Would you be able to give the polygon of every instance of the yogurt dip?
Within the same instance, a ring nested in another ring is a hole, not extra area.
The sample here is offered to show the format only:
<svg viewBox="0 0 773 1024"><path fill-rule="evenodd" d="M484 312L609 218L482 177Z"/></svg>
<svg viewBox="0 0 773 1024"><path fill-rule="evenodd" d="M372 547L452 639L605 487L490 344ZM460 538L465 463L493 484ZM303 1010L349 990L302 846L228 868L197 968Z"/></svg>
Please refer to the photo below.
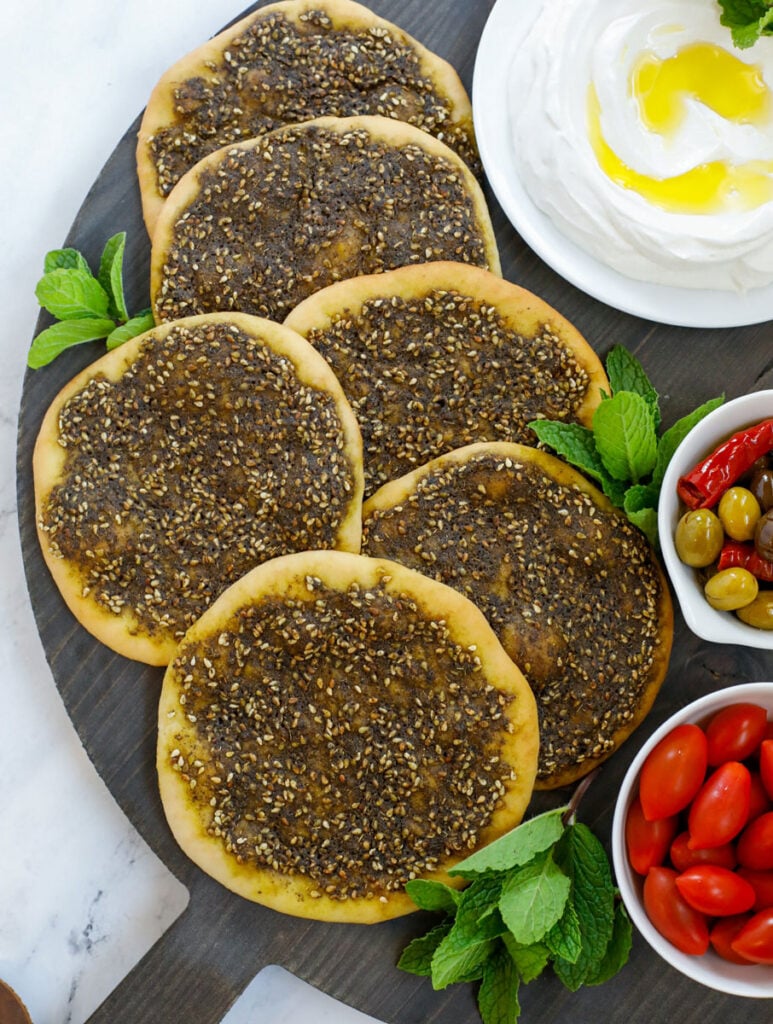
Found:
<svg viewBox="0 0 773 1024"><path fill-rule="evenodd" d="M535 205L548 215L561 232L601 262L632 278L672 286L742 291L773 282L773 38L767 36L746 51L733 48L729 30L719 24L719 7L711 0L546 0L518 50L510 72L508 101L516 164L521 182Z"/></svg>

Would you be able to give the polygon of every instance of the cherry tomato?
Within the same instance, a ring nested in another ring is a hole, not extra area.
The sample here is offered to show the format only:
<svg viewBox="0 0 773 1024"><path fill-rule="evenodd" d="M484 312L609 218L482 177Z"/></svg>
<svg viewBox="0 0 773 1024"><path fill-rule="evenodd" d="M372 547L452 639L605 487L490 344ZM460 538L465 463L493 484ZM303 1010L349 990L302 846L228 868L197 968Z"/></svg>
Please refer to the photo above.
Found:
<svg viewBox="0 0 773 1024"><path fill-rule="evenodd" d="M677 948L688 955L701 955L707 951L709 944L708 918L689 904L681 895L676 885L677 873L672 869L662 866L657 866L650 869L645 879L643 889L643 899L645 910L654 927Z"/></svg>
<svg viewBox="0 0 773 1024"><path fill-rule="evenodd" d="M678 826L678 820L676 816L649 821L643 816L640 799L636 798L631 805L626 821L626 842L629 861L633 870L645 876L651 867L664 863Z"/></svg>
<svg viewBox="0 0 773 1024"><path fill-rule="evenodd" d="M773 871L762 871L741 867L736 872L753 886L756 896L755 903L752 909L756 911L773 906Z"/></svg>
<svg viewBox="0 0 773 1024"><path fill-rule="evenodd" d="M751 784L750 791L750 798L749 821L772 809L773 807L763 784L760 773L750 769Z"/></svg>
<svg viewBox="0 0 773 1024"><path fill-rule="evenodd" d="M749 770L740 762L728 761L717 768L704 783L691 805L688 814L689 846L694 849L723 845L733 839L744 828L749 816L751 780Z"/></svg>
<svg viewBox="0 0 773 1024"><path fill-rule="evenodd" d="M731 948L736 952L756 963L773 964L773 906L755 913L731 942Z"/></svg>
<svg viewBox="0 0 773 1024"><path fill-rule="evenodd" d="M684 724L674 728L656 745L645 760L640 774L639 791L644 816L649 820L670 817L687 807L700 788L704 780L707 766L707 741L704 731L694 724Z"/></svg>
<svg viewBox="0 0 773 1024"><path fill-rule="evenodd" d="M685 831L677 835L670 846L669 857L671 864L678 872L682 872L697 864L706 863L715 864L730 869L736 868L737 860L734 846L731 842L721 846L702 849L690 849L688 845L689 833Z"/></svg>
<svg viewBox="0 0 773 1024"><path fill-rule="evenodd" d="M737 936L742 928L748 921L751 915L747 913L718 919L710 929L710 943L715 952L722 958L730 962L737 964L749 965L754 963L732 949L731 943Z"/></svg>
<svg viewBox="0 0 773 1024"><path fill-rule="evenodd" d="M736 845L738 860L743 867L761 871L768 870L773 870L773 812L767 812L753 820L744 828L739 837Z"/></svg>
<svg viewBox="0 0 773 1024"><path fill-rule="evenodd" d="M726 916L739 914L752 909L755 901L755 892L751 884L729 869L714 864L700 864L687 869L676 877L675 883L679 891L686 901L696 909L710 916Z"/></svg>
<svg viewBox="0 0 773 1024"><path fill-rule="evenodd" d="M759 753L759 767L762 783L769 798L773 801L773 739L766 739L761 742Z"/></svg>
<svg viewBox="0 0 773 1024"><path fill-rule="evenodd" d="M705 727L707 742L707 757L709 766L717 766L726 761L743 761L756 751L764 737L767 725L767 709L755 704L746 702L738 702L723 708L714 715Z"/></svg>

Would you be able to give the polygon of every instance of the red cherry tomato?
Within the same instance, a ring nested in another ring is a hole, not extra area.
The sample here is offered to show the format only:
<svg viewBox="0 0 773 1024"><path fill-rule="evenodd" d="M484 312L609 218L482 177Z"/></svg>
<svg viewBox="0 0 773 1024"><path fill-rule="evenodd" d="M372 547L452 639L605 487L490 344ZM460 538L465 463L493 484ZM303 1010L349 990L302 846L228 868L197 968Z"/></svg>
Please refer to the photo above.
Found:
<svg viewBox="0 0 773 1024"><path fill-rule="evenodd" d="M744 913L753 907L755 900L755 892L751 884L729 869L714 864L700 864L687 869L676 877L675 883L679 891L686 901L697 910L710 916L728 916Z"/></svg>
<svg viewBox="0 0 773 1024"><path fill-rule="evenodd" d="M689 833L685 831L677 835L670 846L669 857L671 864L678 872L682 872L697 864L706 863L715 864L730 869L736 868L737 862L735 847L731 842L721 846L694 850L688 847Z"/></svg>
<svg viewBox="0 0 773 1024"><path fill-rule="evenodd" d="M726 761L743 761L756 751L764 737L767 725L767 712L765 708L749 702L738 702L723 708L714 715L705 727L707 746L708 765L717 766Z"/></svg>
<svg viewBox="0 0 773 1024"><path fill-rule="evenodd" d="M773 964L773 906L755 913L731 942L731 949L755 963Z"/></svg>
<svg viewBox="0 0 773 1024"><path fill-rule="evenodd" d="M759 758L759 767L762 783L769 798L773 801L773 739L764 739L760 745Z"/></svg>
<svg viewBox="0 0 773 1024"><path fill-rule="evenodd" d="M750 769L751 784L750 791L750 798L749 821L750 821L769 810L773 809L772 805L762 781L760 773Z"/></svg>
<svg viewBox="0 0 773 1024"><path fill-rule="evenodd" d="M665 860L678 826L678 820L676 816L649 821L643 815L640 799L636 798L631 805L626 820L626 842L629 861L634 871L645 876L651 867L662 864Z"/></svg>
<svg viewBox="0 0 773 1024"><path fill-rule="evenodd" d="M762 871L741 867L737 869L739 875L751 884L755 891L756 896L755 903L752 909L757 911L773 906L773 871Z"/></svg>
<svg viewBox="0 0 773 1024"><path fill-rule="evenodd" d="M718 919L710 929L710 942L713 949L721 958L736 964L749 965L754 963L732 949L731 943L737 936L742 928L748 921L751 915L747 913Z"/></svg>
<svg viewBox="0 0 773 1024"><path fill-rule="evenodd" d="M698 911L683 898L676 885L677 873L672 869L662 866L657 866L650 869L645 879L643 889L643 899L645 910L654 927L677 948L688 955L702 955L708 949L709 943L708 921L706 915Z"/></svg>
<svg viewBox="0 0 773 1024"><path fill-rule="evenodd" d="M707 764L707 741L704 731L694 724L684 724L673 729L655 746L645 760L640 774L639 791L644 816L649 820L670 817L687 807L704 782Z"/></svg>
<svg viewBox="0 0 773 1024"><path fill-rule="evenodd" d="M751 782L749 770L740 762L728 761L717 768L706 781L691 804L688 815L689 846L694 849L723 845L733 839L742 829L747 822L749 815Z"/></svg>
<svg viewBox="0 0 773 1024"><path fill-rule="evenodd" d="M773 870L773 812L767 812L753 820L744 828L739 837L736 846L738 861L744 867L760 871Z"/></svg>

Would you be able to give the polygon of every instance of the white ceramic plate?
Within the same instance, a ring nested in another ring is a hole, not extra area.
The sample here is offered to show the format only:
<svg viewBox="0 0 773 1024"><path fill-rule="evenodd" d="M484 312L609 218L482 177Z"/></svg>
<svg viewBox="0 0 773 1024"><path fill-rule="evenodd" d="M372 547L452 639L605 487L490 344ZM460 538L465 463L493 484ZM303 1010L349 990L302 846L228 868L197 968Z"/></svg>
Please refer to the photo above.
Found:
<svg viewBox="0 0 773 1024"><path fill-rule="evenodd" d="M474 70L472 101L475 126L482 161L491 187L509 220L527 244L551 267L565 279L589 295L619 310L661 323L700 328L724 328L758 323L773 319L773 284L742 294L711 290L676 288L642 282L627 277L600 263L563 235L547 216L533 204L519 180L510 131L508 101L509 94L508 81L512 61L541 7L535 0L497 0L482 33Z"/></svg>

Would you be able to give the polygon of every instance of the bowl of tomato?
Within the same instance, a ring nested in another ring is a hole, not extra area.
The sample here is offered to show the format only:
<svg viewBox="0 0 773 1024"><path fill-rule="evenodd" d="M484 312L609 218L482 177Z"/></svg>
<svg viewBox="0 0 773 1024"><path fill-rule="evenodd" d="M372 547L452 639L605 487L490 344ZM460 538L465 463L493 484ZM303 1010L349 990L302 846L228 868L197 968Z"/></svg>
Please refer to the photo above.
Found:
<svg viewBox="0 0 773 1024"><path fill-rule="evenodd" d="M746 997L773 998L773 682L739 684L708 694L683 708L663 723L641 747L625 775L616 804L612 830L612 856L618 888L634 926L656 952L684 975L715 990Z"/></svg>
<svg viewBox="0 0 773 1024"><path fill-rule="evenodd" d="M670 459L661 484L658 512L658 532L663 560L687 626L705 640L773 650L773 390L749 393L715 408L687 433Z"/></svg>

